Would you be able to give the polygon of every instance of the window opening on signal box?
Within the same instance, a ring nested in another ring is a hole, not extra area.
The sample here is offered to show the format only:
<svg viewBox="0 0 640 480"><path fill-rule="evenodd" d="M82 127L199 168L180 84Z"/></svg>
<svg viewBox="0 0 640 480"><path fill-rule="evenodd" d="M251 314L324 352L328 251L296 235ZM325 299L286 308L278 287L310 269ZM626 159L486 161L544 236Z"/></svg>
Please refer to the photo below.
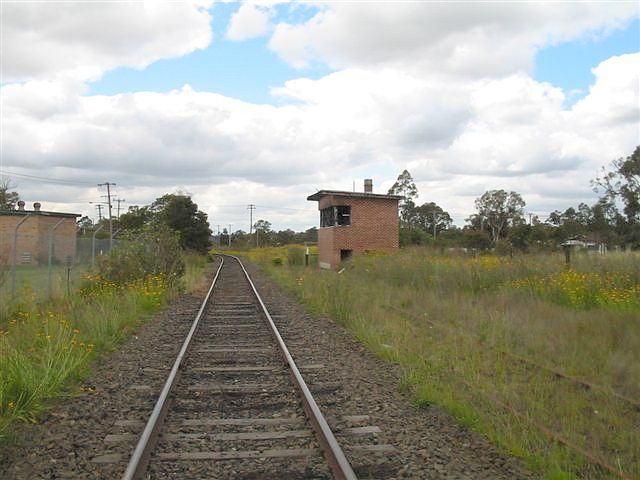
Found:
<svg viewBox="0 0 640 480"><path fill-rule="evenodd" d="M321 227L344 226L351 226L351 206L332 206L322 209L320 212L320 219Z"/></svg>

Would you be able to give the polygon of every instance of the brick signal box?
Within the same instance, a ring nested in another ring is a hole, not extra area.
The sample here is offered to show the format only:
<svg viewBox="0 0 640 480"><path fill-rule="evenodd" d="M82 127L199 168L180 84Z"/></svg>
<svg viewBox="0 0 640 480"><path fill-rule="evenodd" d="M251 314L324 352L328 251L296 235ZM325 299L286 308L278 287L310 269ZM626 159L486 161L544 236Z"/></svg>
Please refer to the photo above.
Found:
<svg viewBox="0 0 640 480"><path fill-rule="evenodd" d="M369 251L391 251L399 248L399 231L398 202L402 197L394 195L372 194L372 180L366 179L364 185L364 192L357 192L322 190L308 197L308 201L317 201L320 214L320 228L318 232L319 256L319 265L323 268L333 268L353 256Z"/></svg>

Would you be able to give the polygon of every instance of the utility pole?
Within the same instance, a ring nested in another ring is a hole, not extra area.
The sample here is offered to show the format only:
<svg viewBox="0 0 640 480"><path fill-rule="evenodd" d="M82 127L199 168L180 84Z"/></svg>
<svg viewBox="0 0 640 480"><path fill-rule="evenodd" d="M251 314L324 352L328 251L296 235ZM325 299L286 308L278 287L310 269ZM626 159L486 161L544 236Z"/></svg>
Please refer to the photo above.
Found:
<svg viewBox="0 0 640 480"><path fill-rule="evenodd" d="M121 217L120 216L120 204L126 202L126 200L125 199L117 198L113 200L116 202L117 202L117 218Z"/></svg>
<svg viewBox="0 0 640 480"><path fill-rule="evenodd" d="M112 213L112 205L111 200L110 187L117 185L114 183L106 182L102 184L98 184L98 186L107 186L107 195L109 215L109 227L110 237L109 235L110 243L110 250L113 245L113 236Z"/></svg>
<svg viewBox="0 0 640 480"><path fill-rule="evenodd" d="M217 227L217 231L218 247L222 246L221 245L220 230L220 226L218 223Z"/></svg>
<svg viewBox="0 0 640 480"><path fill-rule="evenodd" d="M99 217L99 222L101 222L102 218L102 211L103 205L101 204L96 204L95 207L97 208Z"/></svg>
<svg viewBox="0 0 640 480"><path fill-rule="evenodd" d="M252 233L253 222L252 219L253 210L257 209L256 208L255 204L249 204L246 208L250 210L250 225L249 238L251 237Z"/></svg>
<svg viewBox="0 0 640 480"><path fill-rule="evenodd" d="M229 231L228 238L228 243L229 249L231 246L231 228L232 224L228 224L229 228L228 233Z"/></svg>

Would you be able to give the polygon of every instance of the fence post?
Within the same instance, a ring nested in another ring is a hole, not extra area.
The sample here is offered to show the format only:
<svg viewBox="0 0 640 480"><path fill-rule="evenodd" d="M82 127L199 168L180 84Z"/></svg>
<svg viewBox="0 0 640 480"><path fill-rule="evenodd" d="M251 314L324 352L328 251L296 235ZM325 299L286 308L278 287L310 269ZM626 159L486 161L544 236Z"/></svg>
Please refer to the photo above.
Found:
<svg viewBox="0 0 640 480"><path fill-rule="evenodd" d="M569 245L563 245L563 249L565 256L565 266L568 270L571 266L571 246Z"/></svg>
<svg viewBox="0 0 640 480"><path fill-rule="evenodd" d="M103 223L99 228L95 230L92 236L92 251L91 264L92 268L94 267L95 263L95 248L96 236L99 231L104 227Z"/></svg>
<svg viewBox="0 0 640 480"><path fill-rule="evenodd" d="M14 231L13 248L12 276L12 281L11 298L13 299L15 296L16 267L17 261L17 249L18 229L29 217L33 215L32 213L27 213L24 217L16 226Z"/></svg>
<svg viewBox="0 0 640 480"><path fill-rule="evenodd" d="M50 299L51 297L51 290L52 290L51 286L52 280L51 281L52 274L51 270L52 270L53 243L53 236L55 231L66 218L62 218L56 223L50 231L49 236L48 262L48 271L47 294L47 298Z"/></svg>

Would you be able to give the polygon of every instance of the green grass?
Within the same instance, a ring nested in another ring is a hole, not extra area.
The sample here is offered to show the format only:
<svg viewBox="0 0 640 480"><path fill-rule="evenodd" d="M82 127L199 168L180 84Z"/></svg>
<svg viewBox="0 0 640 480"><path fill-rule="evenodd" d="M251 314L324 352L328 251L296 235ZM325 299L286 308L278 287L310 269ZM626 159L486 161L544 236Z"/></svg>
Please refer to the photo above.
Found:
<svg viewBox="0 0 640 480"><path fill-rule="evenodd" d="M92 276L84 280L70 297L55 297L51 302L40 302L38 294L25 286L18 301L0 307L0 441L11 437L11 426L18 421L36 422L40 415L56 398L88 392L80 384L90 371L91 363L104 353L113 350L144 321L164 306L177 292L171 289L165 276L155 275L123 285L117 285ZM188 258L187 288L194 288L200 280L207 259Z"/></svg>
<svg viewBox="0 0 640 480"><path fill-rule="evenodd" d="M184 288L187 292L192 292L208 286L210 279L203 275L203 270L207 264L208 258L202 255L193 253L184 254L185 266L185 272L182 281Z"/></svg>
<svg viewBox="0 0 640 480"><path fill-rule="evenodd" d="M30 295L35 294L36 301L43 301L47 300L48 287L49 281L49 274L47 266L36 266L18 265L15 271L15 295L13 295L13 300L20 301L20 297L26 292ZM62 297L67 295L68 291L74 292L81 282L82 278L88 271L87 265L74 265L69 271L69 281L67 285L67 267L59 265L53 265L51 271L51 297ZM4 282L0 287L0 297L5 305L12 300L12 273L9 266L5 273Z"/></svg>
<svg viewBox="0 0 640 480"><path fill-rule="evenodd" d="M640 478L640 411L611 394L615 392L633 399L640 397L640 255L575 255L570 272L565 269L563 256L483 257L473 258L435 254L424 249L408 249L392 255L359 257L341 274L315 269L273 264L267 251L245 254L260 263L276 280L294 292L311 311L328 314L354 332L359 339L384 358L402 365L407 373L401 387L412 390L416 405L437 404L445 407L464 423L488 436L505 449L524 458L531 467L543 472L547 478L617 478L580 454L552 439L537 427L548 428L564 440L592 453L629 478ZM602 386L602 390L591 390L515 359L512 354Z"/></svg>

